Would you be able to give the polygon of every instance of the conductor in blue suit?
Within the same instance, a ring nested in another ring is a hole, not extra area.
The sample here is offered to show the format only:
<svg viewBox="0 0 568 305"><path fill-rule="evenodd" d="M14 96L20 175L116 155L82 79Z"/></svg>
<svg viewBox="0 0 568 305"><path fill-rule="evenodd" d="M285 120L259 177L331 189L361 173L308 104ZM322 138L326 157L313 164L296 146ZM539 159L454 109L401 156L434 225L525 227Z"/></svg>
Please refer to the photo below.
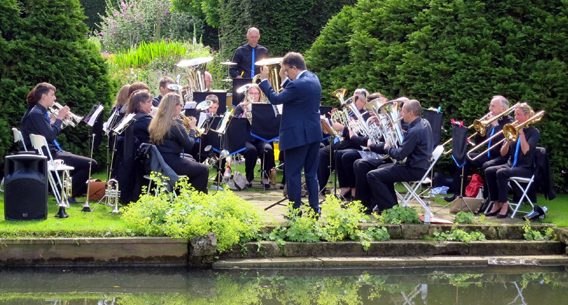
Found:
<svg viewBox="0 0 568 305"><path fill-rule="evenodd" d="M270 70L265 66L261 68L261 82L259 86L272 104L283 104L282 116L279 133L280 137L279 148L284 152L285 160L286 182L289 200L293 202L293 207L297 210L301 205L301 171L304 170L310 205L315 212L319 214L320 210L318 198L318 189L317 170L319 162L319 144L322 140L322 133L319 110L321 99L321 87L318 77L313 73L306 70L306 63L301 53L288 52L282 60L280 75L287 75L290 81L285 82L284 89L279 94L274 91L268 79Z"/></svg>

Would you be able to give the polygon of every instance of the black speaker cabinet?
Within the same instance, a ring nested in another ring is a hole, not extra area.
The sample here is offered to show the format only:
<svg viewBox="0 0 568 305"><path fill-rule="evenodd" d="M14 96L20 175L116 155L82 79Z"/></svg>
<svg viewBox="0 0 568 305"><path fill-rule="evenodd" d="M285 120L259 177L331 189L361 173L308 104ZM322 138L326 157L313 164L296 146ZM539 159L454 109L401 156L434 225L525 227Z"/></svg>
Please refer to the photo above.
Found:
<svg viewBox="0 0 568 305"><path fill-rule="evenodd" d="M47 218L47 200L48 186L47 159L45 156L20 154L20 155L5 156L5 181L4 204L4 212L6 220L43 220Z"/></svg>

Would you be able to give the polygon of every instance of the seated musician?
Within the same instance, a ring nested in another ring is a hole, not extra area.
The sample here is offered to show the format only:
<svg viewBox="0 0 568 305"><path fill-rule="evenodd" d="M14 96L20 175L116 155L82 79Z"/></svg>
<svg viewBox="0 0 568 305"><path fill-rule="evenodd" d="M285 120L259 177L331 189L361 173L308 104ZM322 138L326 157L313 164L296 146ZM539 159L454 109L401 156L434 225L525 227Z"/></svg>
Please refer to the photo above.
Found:
<svg viewBox="0 0 568 305"><path fill-rule="evenodd" d="M140 144L145 143L149 143L149 135L148 128L153 117L149 115L152 110L153 102L153 98L148 90L140 90L136 91L130 96L127 108L127 114L133 113L135 114L134 118L134 122L132 124L134 128L134 135L138 140Z"/></svg>
<svg viewBox="0 0 568 305"><path fill-rule="evenodd" d="M184 104L181 97L175 93L170 93L165 95L161 101L156 115L152 120L149 127L150 140L157 148L160 152L164 160L178 175L187 175L191 184L196 190L207 193L207 186L209 170L207 166L198 162L182 156L183 151L190 152L195 142L195 127L196 119L191 117L188 120L189 134L179 116Z"/></svg>
<svg viewBox="0 0 568 305"><path fill-rule="evenodd" d="M422 107L417 100L410 100L405 102L400 113L404 121L409 124L409 128L404 137L402 144L397 148L389 147L386 143L373 144L369 141L368 145L371 151L381 154L386 154L398 161L403 161L406 157L406 162L401 164L400 162L384 164L373 170L367 172L367 187L372 191L372 199L366 198L361 198L363 203L367 208L367 213L371 213L376 205L379 213L396 205L398 201L394 187L395 182L420 180L426 172L430 164L429 162L433 148L433 136L430 124L427 120L421 118ZM356 197L360 197L361 190L358 189Z"/></svg>
<svg viewBox="0 0 568 305"><path fill-rule="evenodd" d="M212 106L209 108L207 114L212 117L216 117L220 116L217 113L217 112L219 108L219 101L218 96L214 94L209 94L211 95L207 95L205 99L213 102Z"/></svg>
<svg viewBox="0 0 568 305"><path fill-rule="evenodd" d="M320 155L317 176L318 174L318 180L320 192L322 192L326 187L330 174L330 169L332 170L336 168L335 164L337 160L336 155L332 160L330 156L333 150L334 156L339 150L354 149L360 149L360 143L353 142L350 138L349 129L350 131L349 124L343 125L336 122L332 126L335 130L343 132L343 140L339 142L328 145L319 149L319 153ZM354 91L353 99L357 109L361 112L365 104L368 93L366 89L361 88ZM366 115L362 118L367 119L369 115ZM338 110L337 109L333 109L332 113ZM342 185L346 185L345 181ZM347 193L346 189L345 193Z"/></svg>
<svg viewBox="0 0 568 305"><path fill-rule="evenodd" d="M359 158L354 161L353 166L355 188L356 192L352 192L353 198L369 205L371 205L372 193L367 180L367 173L372 170L377 169L380 165L393 162L390 158L383 159L377 158ZM400 97L394 100L398 105L394 108L400 109L403 104L410 100L406 97ZM402 122L401 126L403 133L407 132L409 128L408 123ZM366 146L369 143L365 143Z"/></svg>
<svg viewBox="0 0 568 305"><path fill-rule="evenodd" d="M471 168L482 168L482 177L484 182L483 197L488 198L489 193L484 175L486 168L493 166L503 164L507 162L507 158L502 156L500 152L500 147L496 146L491 146L491 143L497 143L503 139L502 134L489 141L489 152L485 153L481 156L477 153L471 153L472 157L477 157L474 161L467 158L463 170L463 189L461 178L462 172L462 168L456 166L452 187L454 194L443 199L449 203L458 196L465 193L465 189L467 185L467 178L471 172ZM509 116L505 116L493 122L485 128L485 136L475 135L475 143L480 143L495 134L499 134L505 124L513 123L513 119ZM501 115L506 110L509 108L509 101L503 96L497 95L492 98L489 107L490 114L487 119Z"/></svg>
<svg viewBox="0 0 568 305"><path fill-rule="evenodd" d="M162 98L168 93L173 92L175 91L171 89L167 85L176 84L176 82L171 78L166 76L160 79L159 84L159 88L160 94L152 99L152 104L154 107L158 107Z"/></svg>
<svg viewBox="0 0 568 305"><path fill-rule="evenodd" d="M74 171L71 171L72 183L72 195L68 199L69 203L78 203L76 198L86 193L87 189L87 182L89 178L89 170L90 162L92 162L92 171L96 171L98 167L96 160L76 155L62 150L56 139L61 130L62 122L69 114L69 108L66 106L59 110L54 122L51 125L47 109L53 106L56 99L55 93L57 89L52 85L46 82L37 84L28 97L32 100L28 104L36 104L23 116L20 128L27 147L32 147L29 137L30 134L34 134L44 136L47 141L49 150L53 158L63 160L66 165L74 167ZM44 154L48 156L47 151L44 147Z"/></svg>
<svg viewBox="0 0 568 305"><path fill-rule="evenodd" d="M258 156L262 162L265 162L264 165L265 172L261 176L261 182L266 188L270 188L270 181L267 173L275 166L273 146L271 144L254 137L251 134L252 108L252 103L268 103L267 99L256 84L252 84L245 94L245 99L236 108L233 115L237 118L248 118L248 121L246 129L246 150L244 151L245 165L245 170L247 182L247 187L252 187L252 182L254 178L254 170Z"/></svg>
<svg viewBox="0 0 568 305"><path fill-rule="evenodd" d="M539 130L532 126L518 129L518 137L516 141L505 140L500 150L501 156L507 157L507 163L490 167L485 170L485 176L489 190L489 198L493 202L493 206L489 213L485 213L488 217L497 215L497 218L505 218L508 214L508 178L513 177L530 177L533 173L533 159L540 136ZM524 123L535 114L531 107L527 103L522 103L515 111L515 119L518 125Z"/></svg>

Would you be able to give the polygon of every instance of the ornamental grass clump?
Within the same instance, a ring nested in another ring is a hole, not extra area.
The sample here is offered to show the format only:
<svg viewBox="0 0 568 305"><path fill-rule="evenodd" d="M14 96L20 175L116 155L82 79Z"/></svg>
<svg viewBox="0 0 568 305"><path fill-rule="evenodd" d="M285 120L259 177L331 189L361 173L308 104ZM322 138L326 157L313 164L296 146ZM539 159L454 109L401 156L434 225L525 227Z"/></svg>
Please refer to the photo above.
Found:
<svg viewBox="0 0 568 305"><path fill-rule="evenodd" d="M176 238L185 238L189 239L212 232L217 235L217 249L220 253L231 249L233 245L257 239L259 230L263 227L263 214L256 209L253 205L229 191L217 193L215 196L195 191L185 178L176 183L177 197L163 189L158 190L157 194L143 194L140 199L126 208L123 218L131 230L137 234L145 236L168 236ZM158 181L157 177L153 177L154 181Z"/></svg>

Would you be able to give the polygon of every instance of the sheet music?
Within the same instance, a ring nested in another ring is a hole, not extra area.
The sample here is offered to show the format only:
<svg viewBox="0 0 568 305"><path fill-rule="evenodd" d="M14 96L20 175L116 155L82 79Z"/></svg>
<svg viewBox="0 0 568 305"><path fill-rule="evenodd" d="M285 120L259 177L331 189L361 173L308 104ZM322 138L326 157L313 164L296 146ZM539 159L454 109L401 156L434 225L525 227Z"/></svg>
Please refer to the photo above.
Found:
<svg viewBox="0 0 568 305"><path fill-rule="evenodd" d="M113 126L119 114L119 110L118 109L114 111L109 118L103 125L103 130L107 136Z"/></svg>
<svg viewBox="0 0 568 305"><path fill-rule="evenodd" d="M185 110L186 109L195 109L197 104L196 102L186 102L183 109Z"/></svg>
<svg viewBox="0 0 568 305"><path fill-rule="evenodd" d="M369 158L374 159L378 159L378 155L376 153L368 151L358 151L362 158L364 159Z"/></svg>
<svg viewBox="0 0 568 305"><path fill-rule="evenodd" d="M202 112L199 115L199 119L198 121L197 128L201 129L203 125L207 119L207 117L208 117L206 113Z"/></svg>
<svg viewBox="0 0 568 305"><path fill-rule="evenodd" d="M221 126L216 130L225 130L225 128L228 122L230 115L230 113L228 109L227 109L226 113L224 115L223 119L221 123Z"/></svg>
<svg viewBox="0 0 568 305"><path fill-rule="evenodd" d="M121 134L128 125L136 115L135 113L129 113L123 118L113 130L116 134Z"/></svg>
<svg viewBox="0 0 568 305"><path fill-rule="evenodd" d="M100 103L97 108L93 113L92 115L86 117L85 121L90 127L93 127L98 117L103 110L104 108Z"/></svg>
<svg viewBox="0 0 568 305"><path fill-rule="evenodd" d="M283 112L283 104L278 104L280 105L276 105L277 110L278 108L278 113L282 114Z"/></svg>

